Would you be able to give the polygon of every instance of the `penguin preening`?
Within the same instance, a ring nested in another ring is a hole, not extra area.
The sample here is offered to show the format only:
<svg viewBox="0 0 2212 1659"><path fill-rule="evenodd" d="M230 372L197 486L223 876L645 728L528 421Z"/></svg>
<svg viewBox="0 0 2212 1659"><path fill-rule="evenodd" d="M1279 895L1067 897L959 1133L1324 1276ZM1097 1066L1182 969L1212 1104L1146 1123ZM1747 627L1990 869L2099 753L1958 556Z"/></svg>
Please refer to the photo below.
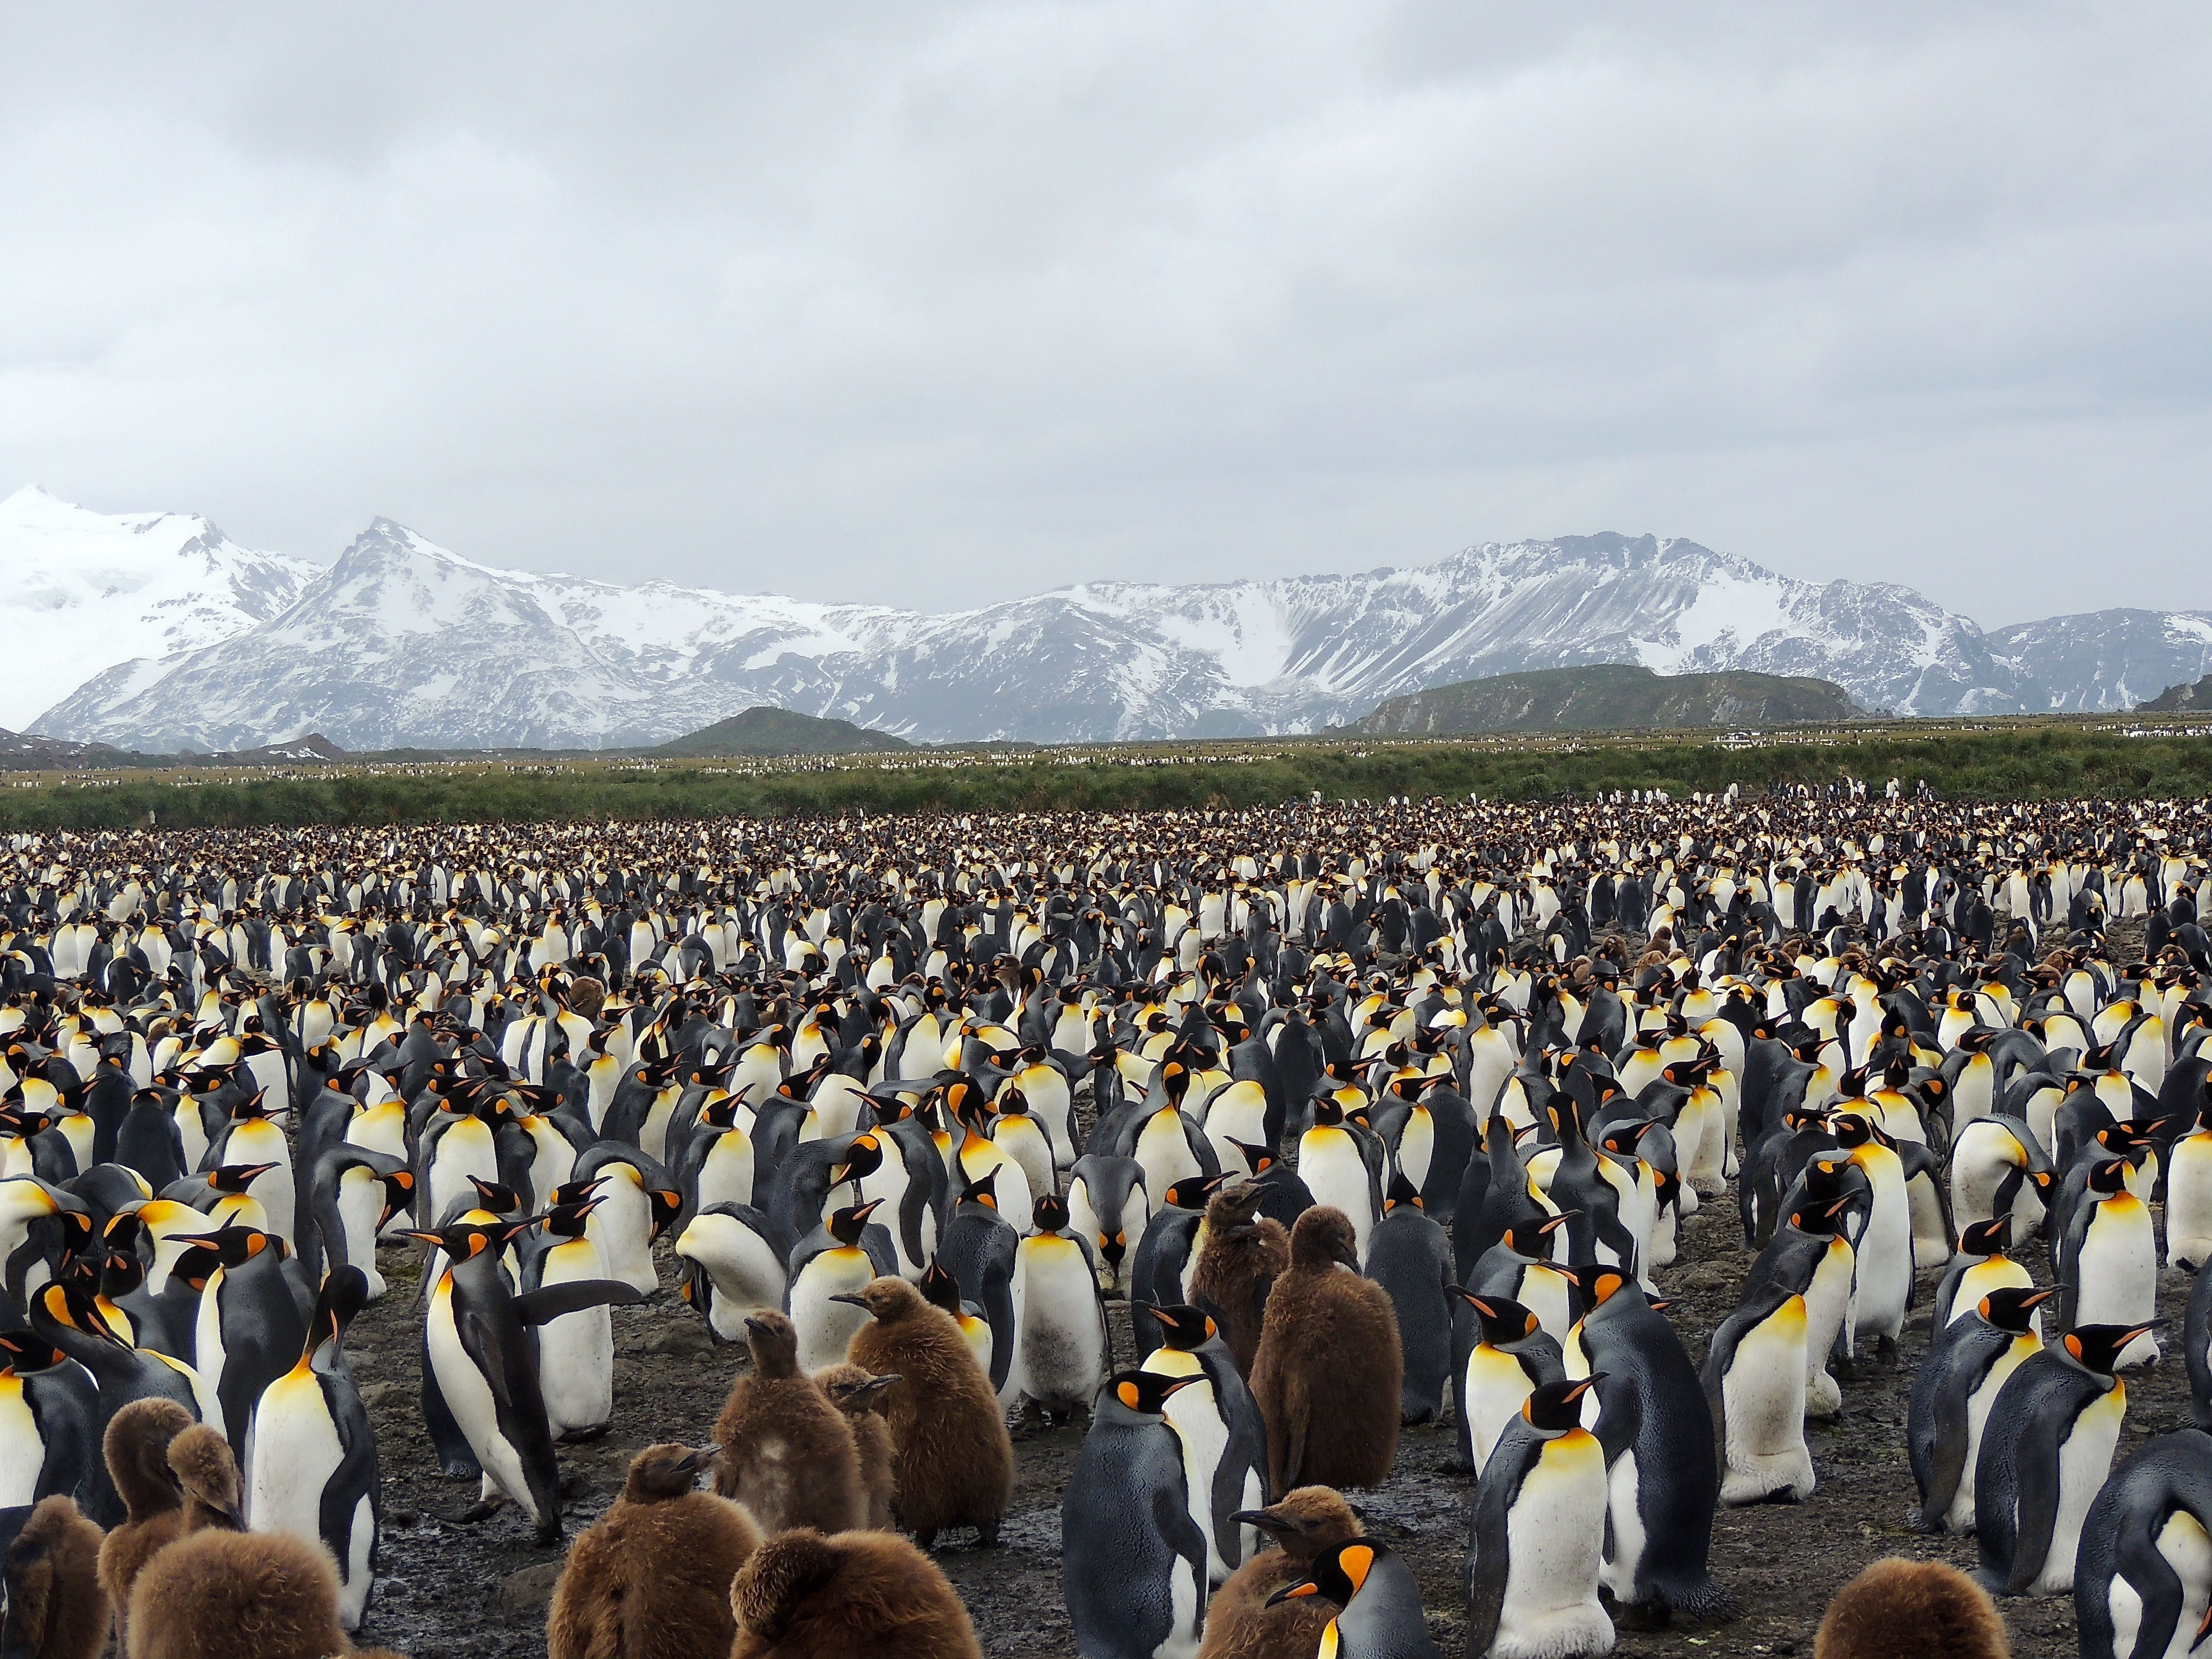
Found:
<svg viewBox="0 0 2212 1659"><path fill-rule="evenodd" d="M731 1600L737 1631L729 1659L983 1659L967 1609L927 1555L901 1537L878 1532L848 1532L826 1536L801 1528L772 1536L752 1553L732 1585Z"/></svg>
<svg viewBox="0 0 2212 1659"><path fill-rule="evenodd" d="M746 1321L753 1370L736 1378L715 1425L715 1492L742 1504L768 1533L803 1526L823 1532L854 1530L866 1523L859 1460L851 1425L819 1382L799 1368L798 1336L788 1316L764 1310Z"/></svg>
<svg viewBox="0 0 2212 1659"><path fill-rule="evenodd" d="M1340 1610L1323 1632L1319 1653L1349 1659L1442 1659L1428 1632L1417 1581L1405 1562L1376 1540L1364 1536L1339 1545L1314 1559L1304 1578L1274 1593L1271 1604L1310 1595L1334 1602Z"/></svg>
<svg viewBox="0 0 2212 1659"><path fill-rule="evenodd" d="M1358 1273L1358 1237L1351 1219L1329 1206L1318 1206L1302 1215L1291 1234L1291 1265L1273 1286L1251 1376L1252 1393L1268 1429L1269 1491L1287 1491L1298 1486L1369 1486L1387 1480L1395 1456L1401 1419L1402 1365L1395 1312L1386 1291Z"/></svg>
<svg viewBox="0 0 2212 1659"><path fill-rule="evenodd" d="M2186 1655L2201 1646L2212 1611L2212 1437L2198 1429L2186 1429L2151 1438L2124 1461L2100 1488L2083 1522L2075 1576L2074 1597L2081 1659L2130 1659L2136 1655Z"/></svg>
<svg viewBox="0 0 2212 1659"><path fill-rule="evenodd" d="M714 1462L717 1449L665 1443L646 1448L631 1461L620 1498L571 1547L550 1606L546 1629L548 1659L603 1659L603 1656L651 1654L657 1659L725 1659L737 1634L730 1591L737 1574L761 1544L760 1532L744 1507L696 1488L697 1479Z"/></svg>

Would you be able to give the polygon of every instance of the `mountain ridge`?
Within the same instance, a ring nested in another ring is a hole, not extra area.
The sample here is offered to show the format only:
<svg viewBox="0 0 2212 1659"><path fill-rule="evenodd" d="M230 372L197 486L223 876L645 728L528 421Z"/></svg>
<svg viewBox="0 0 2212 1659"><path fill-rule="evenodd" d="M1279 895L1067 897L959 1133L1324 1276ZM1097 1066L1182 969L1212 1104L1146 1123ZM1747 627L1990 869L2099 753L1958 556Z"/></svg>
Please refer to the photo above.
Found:
<svg viewBox="0 0 2212 1659"><path fill-rule="evenodd" d="M2107 709L2212 669L2212 613L2112 611L2046 619L1993 632L1899 584L1802 581L1683 538L1595 535L1468 547L1424 565L1190 585L1092 581L951 613L506 570L470 561L390 519L378 518L327 568L313 567L280 606L166 653L103 664L26 724L40 734L154 750L230 751L315 730L346 748L651 748L757 704L842 720L914 741L1099 741L1316 732L1363 717L1388 699L1441 684L1540 669L1623 662L1668 673L1738 671L1833 681L1863 707L1931 714Z"/></svg>
<svg viewBox="0 0 2212 1659"><path fill-rule="evenodd" d="M1730 671L1662 676L1638 665L1595 665L1492 677L1425 690L1390 699L1343 730L1349 736L1428 736L1548 731L1662 730L1841 721L1867 717L1842 687L1824 680Z"/></svg>

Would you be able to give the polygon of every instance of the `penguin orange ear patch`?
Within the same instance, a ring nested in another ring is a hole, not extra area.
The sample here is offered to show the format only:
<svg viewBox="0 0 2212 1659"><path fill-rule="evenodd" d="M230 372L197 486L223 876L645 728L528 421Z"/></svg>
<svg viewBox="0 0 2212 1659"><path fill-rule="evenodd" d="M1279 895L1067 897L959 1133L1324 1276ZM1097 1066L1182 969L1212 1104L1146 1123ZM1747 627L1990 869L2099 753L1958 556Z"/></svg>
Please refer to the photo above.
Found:
<svg viewBox="0 0 2212 1659"><path fill-rule="evenodd" d="M1356 1591L1359 1589L1372 1569L1376 1559L1376 1553L1372 1547L1356 1543L1345 1546L1339 1553L1339 1565Z"/></svg>
<svg viewBox="0 0 2212 1659"><path fill-rule="evenodd" d="M1125 1382L1117 1386L1116 1393L1121 1403L1127 1407L1133 1410L1140 1409L1141 1391L1136 1383Z"/></svg>

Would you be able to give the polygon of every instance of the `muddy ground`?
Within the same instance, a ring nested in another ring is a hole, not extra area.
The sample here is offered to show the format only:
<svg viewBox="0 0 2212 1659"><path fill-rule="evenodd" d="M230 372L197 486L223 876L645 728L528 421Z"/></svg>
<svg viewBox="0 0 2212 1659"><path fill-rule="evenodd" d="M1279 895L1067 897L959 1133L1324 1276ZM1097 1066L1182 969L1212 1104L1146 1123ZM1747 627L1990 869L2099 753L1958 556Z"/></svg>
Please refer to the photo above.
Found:
<svg viewBox="0 0 2212 1659"><path fill-rule="evenodd" d="M1936 1275L1924 1273L1899 1364L1886 1370L1863 1358L1858 1374L1844 1379L1842 1418L1808 1430L1819 1486L1805 1504L1723 1510L1715 1529L1711 1566L1741 1607L1734 1622L1655 1630L1623 1626L1617 1652L1627 1656L1811 1655L1814 1633L1830 1596L1868 1563L1889 1553L1974 1565L1972 1540L1923 1538L1904 1526L1916 1496L1903 1441L1908 1394L1927 1344L1925 1307ZM509 1510L466 1529L441 1522L474 1500L474 1486L445 1481L434 1459L417 1404L419 1328L411 1259L394 1250L385 1260L394 1289L356 1325L348 1346L376 1430L386 1483L382 1583L360 1641L386 1644L416 1659L535 1659L544 1654L544 1613L562 1554L535 1547L528 1526ZM589 1524L617 1492L629 1456L653 1441L705 1442L744 1351L712 1342L703 1320L671 1294L651 1305L617 1310L617 1405L612 1431L604 1441L561 1450L564 1481L573 1485L568 1535ZM1060 1589L1059 1503L1081 1443L1080 1428L1017 1430L1018 1486L1000 1548L969 1548L963 1534L940 1544L936 1559L963 1597L993 1659L1065 1659L1074 1651ZM1390 1482L1358 1498L1373 1530L1415 1566L1437 1642L1448 1656L1462 1652L1465 1535L1472 1483L1448 1471L1455 1442L1449 1425L1406 1431ZM1701 1361L1710 1334L1731 1311L1749 1264L1732 1196L1710 1203L1682 1227L1679 1260L1660 1279L1692 1357ZM2160 1281L2166 1357L2156 1369L2132 1373L2122 1457L2148 1436L2188 1425L2191 1402L2178 1345L2190 1281L2169 1273ZM2021 1659L2053 1659L2077 1652L2071 1599L2006 1601L2002 1607ZM1128 1326L1120 1304L1112 1310L1116 1352L1129 1362ZM2042 1283L2050 1278L2039 1249L2030 1258ZM676 1282L663 1246L662 1283Z"/></svg>
<svg viewBox="0 0 2212 1659"><path fill-rule="evenodd" d="M1715 1530L1712 1569L1735 1595L1743 1616L1729 1625L1621 1632L1621 1655L1807 1654L1826 1600L1866 1563L1888 1553L1974 1564L1972 1541L1921 1538L1903 1526L1915 1498L1902 1432L1913 1369L1926 1349L1924 1319L1915 1319L1896 1370L1871 1367L1844 1383L1844 1416L1808 1433L1820 1486L1804 1504L1723 1510ZM362 1642L381 1641L416 1659L533 1659L544 1654L544 1610L562 1554L534 1547L528 1527L509 1511L471 1528L448 1528L436 1517L465 1508L475 1489L441 1479L420 1419L411 1286L398 1286L358 1322L349 1345L383 1455L386 1506L382 1583ZM652 1306L618 1310L615 1428L603 1442L562 1449L562 1473L577 1488L568 1517L571 1536L606 1506L633 1452L654 1440L705 1441L743 1351L711 1343L703 1321L672 1297ZM1017 1431L1018 1485L1000 1548L940 1545L936 1558L968 1603L988 1653L1007 1659L1064 1659L1073 1652L1060 1587L1059 1502L1081 1443L1079 1428ZM1445 1655L1461 1652L1463 1559L1470 1482L1447 1471L1455 1441L1448 1425L1406 1431L1390 1483L1360 1498L1374 1531L1415 1565L1435 1635ZM1730 1310L1748 1263L1730 1203L1714 1203L1686 1224L1680 1260L1662 1277L1693 1357ZM2163 1364L2130 1377L2130 1411L2122 1455L2148 1435L2187 1425L2187 1382L2173 1342L2190 1286L2185 1274L2166 1274L2160 1310L2173 1321ZM2072 1601L2065 1599L2002 1604L2021 1659L2052 1659L2076 1652ZM1115 1306L1115 1342L1128 1354L1127 1324Z"/></svg>

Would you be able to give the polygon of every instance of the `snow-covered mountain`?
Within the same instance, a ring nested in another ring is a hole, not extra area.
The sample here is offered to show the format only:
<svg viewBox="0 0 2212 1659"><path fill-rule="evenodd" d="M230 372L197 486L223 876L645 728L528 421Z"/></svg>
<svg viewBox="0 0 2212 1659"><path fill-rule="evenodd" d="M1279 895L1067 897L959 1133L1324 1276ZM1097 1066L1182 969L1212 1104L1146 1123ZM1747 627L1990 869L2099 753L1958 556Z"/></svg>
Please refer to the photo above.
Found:
<svg viewBox="0 0 2212 1659"><path fill-rule="evenodd" d="M20 730L89 677L118 664L187 652L240 634L288 608L316 570L313 564L238 547L204 518L179 514L105 515L83 509L30 486L0 501L0 638L4 638L9 673L0 678L0 726Z"/></svg>
<svg viewBox="0 0 2212 1659"><path fill-rule="evenodd" d="M1472 548L1426 567L1212 585L1089 584L948 615L500 570L476 564L380 519L333 564L250 627L154 659L116 664L78 688L32 723L38 732L155 750L240 748L314 730L354 750L394 747L611 747L664 741L760 702L848 720L918 739L1110 739L1310 731L1352 720L1391 696L1509 671L1621 661L1668 672L1737 669L1834 680L1863 707L1920 714L2119 707L2212 666L2212 617L2118 611L2027 625L1994 635L1902 586L1798 581L1687 541L1603 535Z"/></svg>

